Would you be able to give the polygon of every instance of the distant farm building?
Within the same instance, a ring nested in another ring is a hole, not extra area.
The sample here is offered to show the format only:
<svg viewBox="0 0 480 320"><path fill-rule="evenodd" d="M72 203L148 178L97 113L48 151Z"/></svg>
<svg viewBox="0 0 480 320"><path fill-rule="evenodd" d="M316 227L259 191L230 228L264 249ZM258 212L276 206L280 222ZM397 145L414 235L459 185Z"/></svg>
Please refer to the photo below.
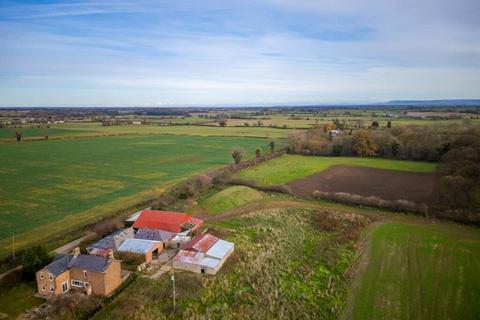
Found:
<svg viewBox="0 0 480 320"><path fill-rule="evenodd" d="M36 278L38 294L46 297L60 295L72 290L90 294L109 296L121 283L121 265L119 260L114 259L112 254L108 258L92 255L85 255L79 254L80 250L76 248L73 255L64 255L59 257L47 266L36 272Z"/></svg>
<svg viewBox="0 0 480 320"><path fill-rule="evenodd" d="M142 239L146 240L159 241L163 243L163 248L178 248L183 245L189 242L191 238L186 234L190 234L188 230L182 233L175 233L161 230L157 229L146 229L142 228L137 230L135 234L135 239Z"/></svg>
<svg viewBox="0 0 480 320"><path fill-rule="evenodd" d="M341 133L341 131L339 130L333 129L335 130L330 130L329 133L330 137L335 137Z"/></svg>
<svg viewBox="0 0 480 320"><path fill-rule="evenodd" d="M153 259L158 257L158 256L163 250L163 246L162 242L158 241L147 240L141 239L126 239L120 246L118 249L118 252L127 253L131 253L141 255L146 263L150 263Z"/></svg>
<svg viewBox="0 0 480 320"><path fill-rule="evenodd" d="M223 265L228 258L234 251L234 244L230 242L220 239L209 234L203 234L196 237L181 250L178 253L173 259L173 267L179 269L199 273L205 273L215 275Z"/></svg>

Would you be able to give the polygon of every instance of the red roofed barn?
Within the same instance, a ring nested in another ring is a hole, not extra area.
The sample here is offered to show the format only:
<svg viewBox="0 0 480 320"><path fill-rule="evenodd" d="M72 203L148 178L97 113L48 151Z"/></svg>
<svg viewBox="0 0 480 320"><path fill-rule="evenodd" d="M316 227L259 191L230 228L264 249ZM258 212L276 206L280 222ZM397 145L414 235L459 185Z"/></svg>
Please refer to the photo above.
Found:
<svg viewBox="0 0 480 320"><path fill-rule="evenodd" d="M162 230L174 233L180 233L188 230L195 231L203 224L202 220L194 218L189 215L185 213L181 213L168 211L150 210L143 210L135 222L132 228L139 229L155 229Z"/></svg>

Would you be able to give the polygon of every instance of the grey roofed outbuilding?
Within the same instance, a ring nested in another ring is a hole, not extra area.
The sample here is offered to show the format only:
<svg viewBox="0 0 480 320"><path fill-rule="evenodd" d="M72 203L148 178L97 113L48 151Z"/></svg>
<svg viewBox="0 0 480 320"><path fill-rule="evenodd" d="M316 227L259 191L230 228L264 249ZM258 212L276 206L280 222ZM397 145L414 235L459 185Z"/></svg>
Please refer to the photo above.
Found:
<svg viewBox="0 0 480 320"><path fill-rule="evenodd" d="M118 251L123 252L142 253L146 253L150 251L154 245L158 243L158 241L154 241L141 239L126 239L119 248Z"/></svg>
<svg viewBox="0 0 480 320"><path fill-rule="evenodd" d="M139 228L135 234L134 238L136 239L140 239L156 241L160 241L164 242L169 240L176 234L174 233L157 229L153 229Z"/></svg>
<svg viewBox="0 0 480 320"><path fill-rule="evenodd" d="M206 256L212 257L218 259L222 259L234 248L234 244L230 242L220 239L206 252Z"/></svg>
<svg viewBox="0 0 480 320"><path fill-rule="evenodd" d="M108 268L112 261L108 259L99 256L91 255L78 255L80 256L73 257L69 260L68 264L68 268L75 268L93 272L104 272Z"/></svg>
<svg viewBox="0 0 480 320"><path fill-rule="evenodd" d="M116 232L101 239L87 248L89 250L94 249L92 248L110 249L114 251L118 250L118 247L122 244L124 240L133 238L134 236L134 232L133 228L126 228L128 229L123 229Z"/></svg>
<svg viewBox="0 0 480 320"><path fill-rule="evenodd" d="M56 257L55 260L45 267L48 271L56 277L67 270L68 270L68 264L70 260L73 256L69 255L63 255Z"/></svg>

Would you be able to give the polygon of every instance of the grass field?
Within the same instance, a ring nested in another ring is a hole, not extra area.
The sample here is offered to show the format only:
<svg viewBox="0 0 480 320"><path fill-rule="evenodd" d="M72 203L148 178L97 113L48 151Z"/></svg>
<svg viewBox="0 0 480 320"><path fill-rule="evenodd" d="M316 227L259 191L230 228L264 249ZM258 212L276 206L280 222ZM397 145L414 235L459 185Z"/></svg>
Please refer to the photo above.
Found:
<svg viewBox="0 0 480 320"><path fill-rule="evenodd" d="M260 201L265 198L260 192L254 189L248 187L242 186L232 186L208 196L199 200L199 206L203 208L210 213L218 213L232 209L247 204Z"/></svg>
<svg viewBox="0 0 480 320"><path fill-rule="evenodd" d="M286 155L242 171L237 174L239 178L258 181L261 185L273 185L286 183L293 180L305 177L324 170L335 165L342 165L361 166L384 169L419 172L430 172L434 171L436 167L435 163L412 161L395 160L376 158L342 157L310 157L295 155Z"/></svg>
<svg viewBox="0 0 480 320"><path fill-rule="evenodd" d="M23 283L10 290L0 295L0 319L9 319L13 320L23 313L28 309L39 305L46 300L34 297L36 290L36 284L32 282L28 283Z"/></svg>
<svg viewBox="0 0 480 320"><path fill-rule="evenodd" d="M235 252L215 277L204 276L185 272L175 272L175 280L177 292L177 311L172 315L171 292L171 281L169 276L164 276L157 281L141 279L128 288L114 301L94 317L94 319L152 319L177 318L188 319L192 318L213 319L294 319L300 316L305 319L329 319L338 318L344 305L348 287L348 278L345 274L354 256L354 242L363 226L368 222L361 217L347 216L334 216L327 210L289 209L273 209L253 212L243 216L227 219L208 226L223 237L235 243ZM324 228L324 220L329 220L329 228Z"/></svg>
<svg viewBox="0 0 480 320"><path fill-rule="evenodd" d="M122 208L151 198L160 193L165 185L177 182L181 179L207 169L231 163L230 149L237 144L248 151L247 156L252 156L256 147L268 148L268 140L251 138L202 137L194 136L125 136L123 137L100 137L92 139L61 140L4 144L0 145L0 152L4 155L0 172L0 255L5 254L10 248L12 233L16 236L17 248L26 245L32 240L37 241L65 228L91 221Z"/></svg>
<svg viewBox="0 0 480 320"><path fill-rule="evenodd" d="M183 125L176 126L158 125L133 125L103 126L99 123L68 123L51 125L48 131L50 139L65 139L79 137L95 137L109 135L113 136L124 135L180 135L203 136L245 137L257 137L275 139L285 138L289 130L261 127L252 128L232 127L195 126ZM45 129L24 127L25 128L4 128L0 129L0 142L15 142L15 131L19 129L23 134L22 140L35 140L44 139L45 135Z"/></svg>
<svg viewBox="0 0 480 320"><path fill-rule="evenodd" d="M420 224L414 225L395 222L382 223L371 235L367 269L360 275L358 289L354 291L352 314L346 318L361 319L477 319L480 312L480 279L477 274L480 269L480 231L475 228L451 224Z"/></svg>

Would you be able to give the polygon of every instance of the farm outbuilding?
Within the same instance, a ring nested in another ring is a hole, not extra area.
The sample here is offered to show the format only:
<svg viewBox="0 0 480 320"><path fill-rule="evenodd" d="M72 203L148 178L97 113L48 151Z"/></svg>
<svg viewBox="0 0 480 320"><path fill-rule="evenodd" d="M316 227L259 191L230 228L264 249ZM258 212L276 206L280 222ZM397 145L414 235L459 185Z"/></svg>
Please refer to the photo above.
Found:
<svg viewBox="0 0 480 320"><path fill-rule="evenodd" d="M132 239L134 236L134 232L133 228L127 228L115 232L112 234L105 237L88 247L87 248L87 253L94 255L98 255L106 257L109 251L117 251L121 244L127 239Z"/></svg>
<svg viewBox="0 0 480 320"><path fill-rule="evenodd" d="M215 275L225 262L234 250L234 244L230 242L220 239L209 234L203 234L205 235L200 235L195 238L181 250L179 252L173 259L173 266L178 269L199 273L205 273Z"/></svg>
<svg viewBox="0 0 480 320"><path fill-rule="evenodd" d="M185 213L167 211L151 210L143 210L135 221L132 227L136 230L143 229L155 229L173 233L194 232L203 224L203 220L192 217Z"/></svg>
<svg viewBox="0 0 480 320"><path fill-rule="evenodd" d="M144 256L145 262L149 263L160 254L163 250L163 246L162 242L140 239L126 239L121 245L118 249L119 252L136 254Z"/></svg>

